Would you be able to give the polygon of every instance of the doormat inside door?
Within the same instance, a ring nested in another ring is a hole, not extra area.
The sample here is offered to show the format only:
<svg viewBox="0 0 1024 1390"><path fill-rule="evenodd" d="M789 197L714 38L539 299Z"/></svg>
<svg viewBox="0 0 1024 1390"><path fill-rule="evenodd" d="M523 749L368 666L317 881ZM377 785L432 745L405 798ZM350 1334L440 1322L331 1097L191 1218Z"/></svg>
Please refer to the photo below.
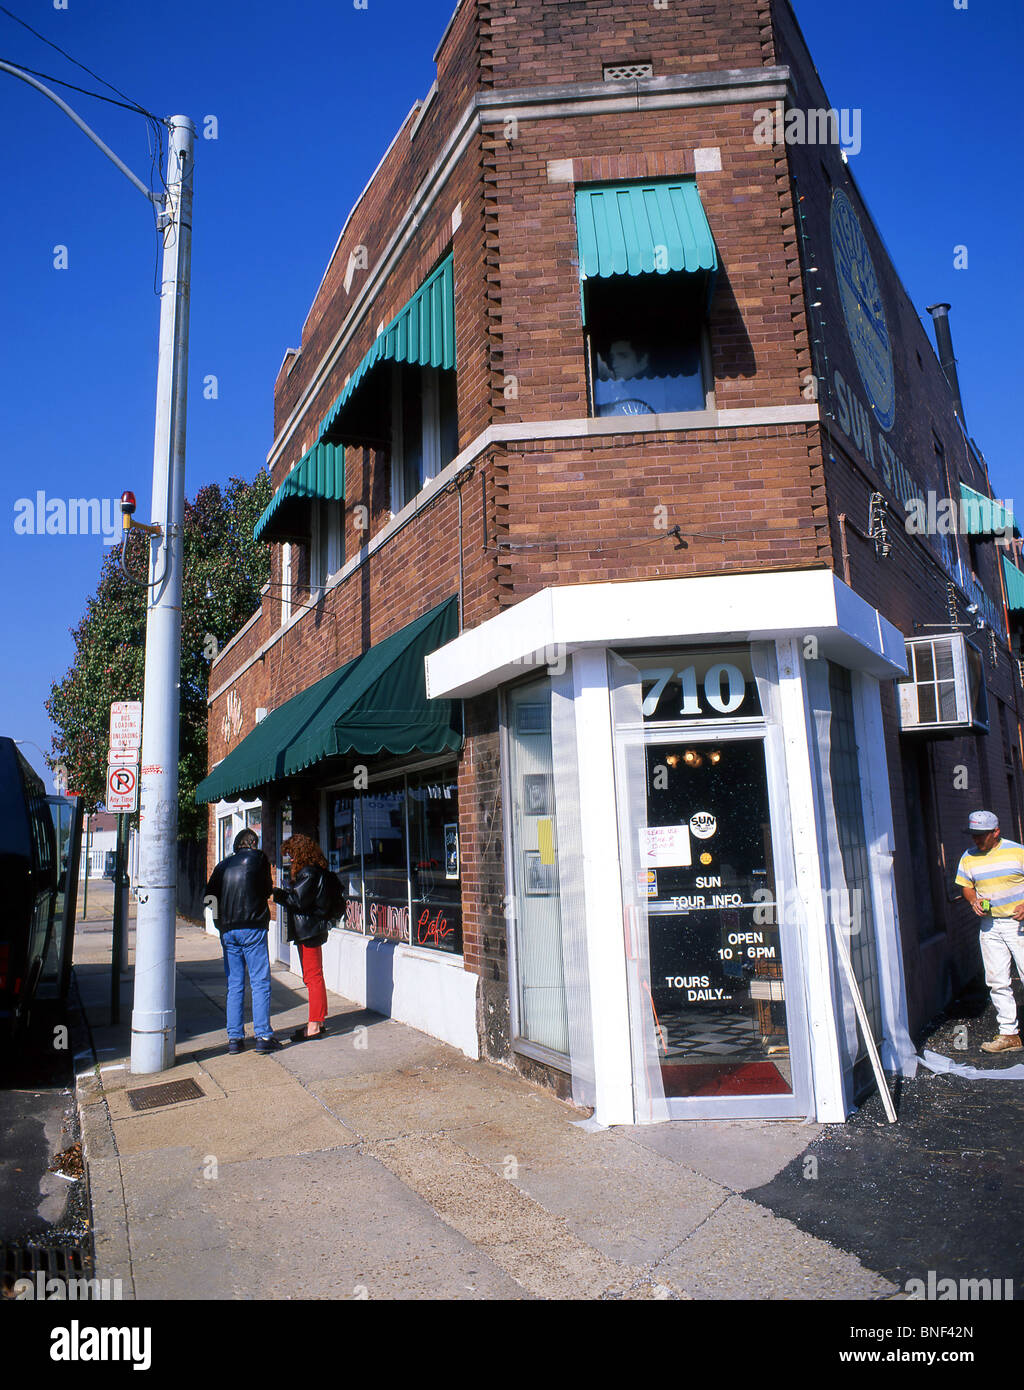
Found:
<svg viewBox="0 0 1024 1390"><path fill-rule="evenodd" d="M790 1094L793 1088L772 1061L761 1060L756 1062L675 1064L663 1063L661 1069L666 1097L732 1095Z"/></svg>

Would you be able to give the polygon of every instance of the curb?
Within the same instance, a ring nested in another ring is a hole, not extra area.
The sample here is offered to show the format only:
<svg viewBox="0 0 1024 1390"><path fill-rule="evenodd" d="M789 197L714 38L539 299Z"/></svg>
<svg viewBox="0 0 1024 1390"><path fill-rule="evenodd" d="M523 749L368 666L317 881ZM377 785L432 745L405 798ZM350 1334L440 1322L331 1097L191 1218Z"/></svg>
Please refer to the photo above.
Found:
<svg viewBox="0 0 1024 1390"><path fill-rule="evenodd" d="M78 996L69 1006L75 1049L75 1097L91 1217L96 1278L120 1281L120 1299L133 1301L136 1296L132 1269L129 1230L120 1162L104 1089L87 1019ZM78 1071L78 1065L89 1058L93 1060L84 1070Z"/></svg>

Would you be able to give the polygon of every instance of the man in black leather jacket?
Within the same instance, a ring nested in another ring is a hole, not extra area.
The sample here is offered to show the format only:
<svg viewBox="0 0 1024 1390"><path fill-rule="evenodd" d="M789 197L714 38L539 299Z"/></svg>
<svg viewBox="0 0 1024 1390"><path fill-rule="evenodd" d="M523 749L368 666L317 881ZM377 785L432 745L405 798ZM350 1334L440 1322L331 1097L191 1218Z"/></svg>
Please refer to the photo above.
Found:
<svg viewBox="0 0 1024 1390"><path fill-rule="evenodd" d="M257 1052L279 1051L281 1045L274 1036L270 1021L271 976L268 947L269 899L273 891L271 867L266 855L260 850L258 838L253 830L245 829L236 836L233 847L235 852L216 866L207 885L205 904L212 912L221 937L227 980L227 1029L230 1053L240 1053L244 1047L244 1016L243 1012L245 973L249 974Z"/></svg>

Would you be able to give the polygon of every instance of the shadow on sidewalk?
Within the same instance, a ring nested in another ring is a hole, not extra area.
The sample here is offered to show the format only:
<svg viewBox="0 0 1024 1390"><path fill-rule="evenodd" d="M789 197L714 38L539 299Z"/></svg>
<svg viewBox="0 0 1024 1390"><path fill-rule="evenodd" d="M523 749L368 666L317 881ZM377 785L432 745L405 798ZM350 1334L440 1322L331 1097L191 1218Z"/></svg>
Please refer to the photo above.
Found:
<svg viewBox="0 0 1024 1390"><path fill-rule="evenodd" d="M1013 1279L1016 1300L1024 1299L1024 1244L1019 1233L1024 1209L1024 1165L1019 1151L1024 1120L1024 1081L970 1080L954 1075L934 1075L922 1067L914 1078L898 1078L893 1092L899 1123L888 1124L877 1092L843 1125L831 1125L797 1158L769 1183L743 1194L812 1234L858 1256L865 1265L900 1285L910 1278L926 1279L930 1270L939 1278ZM995 1014L982 981L976 979L930 1024L918 1046L970 1065L997 1072L1022 1060L1022 1053L997 1058L980 1050L980 1043L996 1035ZM1014 981L1019 1007L1022 990Z"/></svg>

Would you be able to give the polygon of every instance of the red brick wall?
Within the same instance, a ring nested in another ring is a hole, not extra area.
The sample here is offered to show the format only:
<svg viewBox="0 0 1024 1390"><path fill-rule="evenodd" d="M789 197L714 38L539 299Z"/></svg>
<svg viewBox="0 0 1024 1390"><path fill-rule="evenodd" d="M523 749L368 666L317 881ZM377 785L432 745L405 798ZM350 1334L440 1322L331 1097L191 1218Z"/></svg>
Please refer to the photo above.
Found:
<svg viewBox="0 0 1024 1390"><path fill-rule="evenodd" d="M301 354L280 372L275 391L275 430L280 434L311 390L310 405L275 459L274 484L315 440L322 419L375 337L450 247L454 252L460 448L492 424L577 419L586 414L586 389L572 183L548 181L549 160L572 160L574 182L693 174L695 148L718 147L723 168L696 174L722 263L709 320L715 404L720 409L805 405L813 370L825 381L826 428L801 423L503 442L482 453L462 496L465 617L472 626L547 584L833 565L842 574L840 515L845 516L851 584L909 635L915 622L944 622L947 589L929 543L906 535L876 448L873 462L840 429L833 373L861 386L830 273L828 222L832 186L846 186L869 237L893 336L899 412L889 440L906 467L940 491L931 430L942 439L951 468L961 463L947 386L925 335L836 151L756 144L754 102L520 121L512 134L492 121L476 133L363 315L341 358L315 387L318 368L475 91L601 80L602 62L650 58L657 76L791 63L802 100L817 106L822 95L785 4L760 0L620 0L616 3L463 0L440 52L438 90L411 139L412 119L403 128L352 215L304 326ZM251 659L280 626L281 557L275 545L270 589L258 622L216 663L211 674L210 755L217 761L251 730L256 706L273 707L458 590L458 501L448 494L435 500L302 617L261 659ZM480 1033L491 1056L508 1053L507 976L496 699L466 704L467 742L459 773L466 967L482 975ZM1009 812L996 708L991 738L935 744L934 773L942 840L950 873L961 848L964 811L988 785L995 810ZM912 1023L921 1023L975 959L974 925L953 905L939 946L919 947L914 929L903 928ZM357 507L367 507L373 537L389 519L390 480L387 450L346 450L346 554L353 557L368 535L354 526ZM905 922L913 921L894 696L883 692L897 841L897 888ZM888 496L893 554L883 561L861 536L872 490ZM1004 651L989 672L991 691L1017 709L1021 690ZM370 268L343 287L350 254L362 245ZM801 259L822 269L805 296ZM969 792L953 790L953 768L968 768ZM224 722L232 694L240 701L241 723ZM810 354L822 324L824 318L826 353ZM960 475L987 491L975 464ZM685 534L682 549L665 532L677 524ZM452 236L451 213L460 202L463 221Z"/></svg>

